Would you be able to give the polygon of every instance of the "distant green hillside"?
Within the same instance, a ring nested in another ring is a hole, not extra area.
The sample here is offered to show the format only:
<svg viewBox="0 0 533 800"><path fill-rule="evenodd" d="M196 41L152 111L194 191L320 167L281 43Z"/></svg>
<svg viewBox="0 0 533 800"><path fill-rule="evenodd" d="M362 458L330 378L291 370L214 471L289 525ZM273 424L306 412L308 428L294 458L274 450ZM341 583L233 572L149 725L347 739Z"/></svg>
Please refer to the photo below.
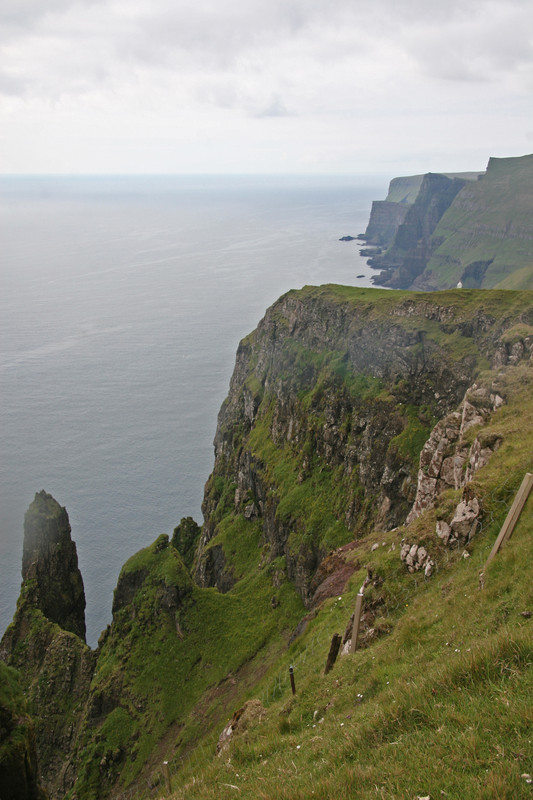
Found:
<svg viewBox="0 0 533 800"><path fill-rule="evenodd" d="M533 275L533 154L518 158L490 159L486 174L480 180L465 186L443 216L433 234L433 243L437 245L427 265L424 277L436 288L451 287L461 280L464 286L471 288L526 288L532 285Z"/></svg>
<svg viewBox="0 0 533 800"><path fill-rule="evenodd" d="M375 248L368 263L379 272L373 283L391 288L430 291L454 288L461 282L464 288L484 288L527 289L533 287L533 154L517 158L491 158L485 173L432 173L392 179L386 201L374 201L366 231L360 237Z"/></svg>

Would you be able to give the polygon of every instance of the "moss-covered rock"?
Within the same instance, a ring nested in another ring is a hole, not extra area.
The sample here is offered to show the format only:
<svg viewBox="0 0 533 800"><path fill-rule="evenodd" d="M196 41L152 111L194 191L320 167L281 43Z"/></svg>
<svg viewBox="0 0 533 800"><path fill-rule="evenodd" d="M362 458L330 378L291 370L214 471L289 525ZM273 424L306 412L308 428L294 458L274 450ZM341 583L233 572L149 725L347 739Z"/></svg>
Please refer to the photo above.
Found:
<svg viewBox="0 0 533 800"><path fill-rule="evenodd" d="M40 784L34 725L28 714L26 701L20 683L19 676L15 670L0 662L0 797L4 800L45 800L46 796Z"/></svg>
<svg viewBox="0 0 533 800"><path fill-rule="evenodd" d="M40 609L46 618L85 640L85 597L82 577L78 565L76 546L71 537L71 529L67 513L50 494L42 491L37 493L25 516L22 568L23 585L22 598L32 606Z"/></svg>

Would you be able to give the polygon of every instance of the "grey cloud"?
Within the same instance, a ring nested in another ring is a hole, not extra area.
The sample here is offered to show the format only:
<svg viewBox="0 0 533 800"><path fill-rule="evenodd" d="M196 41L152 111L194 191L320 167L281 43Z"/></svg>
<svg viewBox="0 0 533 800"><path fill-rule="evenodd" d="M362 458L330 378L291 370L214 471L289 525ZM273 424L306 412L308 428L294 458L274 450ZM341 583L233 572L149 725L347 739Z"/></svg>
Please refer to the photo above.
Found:
<svg viewBox="0 0 533 800"><path fill-rule="evenodd" d="M273 98L272 102L262 111L254 115L259 118L278 117L286 117L291 115L283 102L280 98Z"/></svg>
<svg viewBox="0 0 533 800"><path fill-rule="evenodd" d="M0 95L15 96L21 96L25 94L27 87L26 82L10 75L5 73L0 73Z"/></svg>
<svg viewBox="0 0 533 800"><path fill-rule="evenodd" d="M23 32L38 30L43 19L64 14L71 9L79 8L79 3L74 0L33 0L2 0L0 7L0 27L1 37L4 41ZM109 0L83 0L87 6L102 5L106 4Z"/></svg>
<svg viewBox="0 0 533 800"><path fill-rule="evenodd" d="M13 81L38 86L41 93L51 90L77 92L101 85L102 78L98 66L103 65L109 80L138 68L159 69L171 76L198 76L198 80L208 80L209 73L225 74L231 83L248 71L268 83L269 79L262 61L274 60L278 50L296 48L315 64L334 64L347 59L379 62L388 53L400 52L417 64L420 71L431 77L468 81L490 80L497 72L528 71L533 62L530 32L533 28L533 4L528 0L447 0L437 4L422 0L375 0L366 4L345 0L224 0L138 0L129 4L119 0L52 0L3 0L0 13L18 52L29 52L42 37L49 37L41 59L22 58L15 69L10 69ZM258 106L265 117L286 113L283 106L269 105L268 96L277 95L278 86L266 87ZM236 107L245 92L240 84L223 90L222 107ZM204 95L216 102L216 94L207 90ZM396 70L392 54L386 68ZM10 52L2 58L9 65ZM295 80L306 80L301 74Z"/></svg>

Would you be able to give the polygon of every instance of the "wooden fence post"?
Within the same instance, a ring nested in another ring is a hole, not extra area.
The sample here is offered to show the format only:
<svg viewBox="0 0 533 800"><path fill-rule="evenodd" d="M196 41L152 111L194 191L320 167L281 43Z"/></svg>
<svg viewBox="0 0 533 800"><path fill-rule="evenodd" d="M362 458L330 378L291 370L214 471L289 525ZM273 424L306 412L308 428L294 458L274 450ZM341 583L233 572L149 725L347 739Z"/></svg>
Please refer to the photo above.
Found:
<svg viewBox="0 0 533 800"><path fill-rule="evenodd" d="M526 473L509 512L484 566L483 573L485 572L486 568L504 543L510 539L525 504L533 487L533 473Z"/></svg>
<svg viewBox="0 0 533 800"><path fill-rule="evenodd" d="M337 657L340 647L342 640L341 634L335 633L332 638L330 649L327 660L324 673L326 676L333 667Z"/></svg>
<svg viewBox="0 0 533 800"><path fill-rule="evenodd" d="M357 647L362 608L364 588L362 585L357 596L354 617L350 649L350 653L354 653Z"/></svg>
<svg viewBox="0 0 533 800"><path fill-rule="evenodd" d="M292 665L289 668L290 679L292 694L295 695L296 693L295 683L294 674L294 669Z"/></svg>

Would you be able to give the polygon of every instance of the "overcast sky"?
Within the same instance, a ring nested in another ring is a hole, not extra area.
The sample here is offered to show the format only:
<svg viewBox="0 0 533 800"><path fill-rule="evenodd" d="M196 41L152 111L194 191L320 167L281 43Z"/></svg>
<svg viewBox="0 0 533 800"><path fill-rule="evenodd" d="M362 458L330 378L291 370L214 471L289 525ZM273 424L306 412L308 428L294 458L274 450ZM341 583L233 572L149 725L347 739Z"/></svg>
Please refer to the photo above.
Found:
<svg viewBox="0 0 533 800"><path fill-rule="evenodd" d="M0 173L332 173L397 175L431 171L484 169L489 156L515 156L533 152L533 0L221 0L0 0Z"/></svg>

